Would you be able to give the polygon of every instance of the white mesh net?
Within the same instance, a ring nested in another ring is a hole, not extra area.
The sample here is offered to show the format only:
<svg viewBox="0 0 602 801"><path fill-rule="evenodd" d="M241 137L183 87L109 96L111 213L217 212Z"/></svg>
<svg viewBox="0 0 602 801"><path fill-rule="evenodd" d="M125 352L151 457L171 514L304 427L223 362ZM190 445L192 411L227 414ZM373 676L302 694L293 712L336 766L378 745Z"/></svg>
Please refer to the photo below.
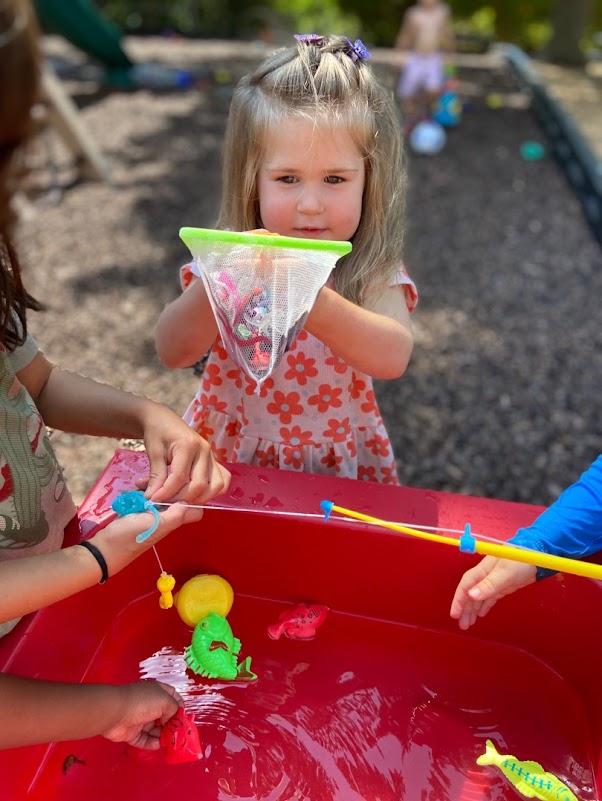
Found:
<svg viewBox="0 0 602 801"><path fill-rule="evenodd" d="M223 342L233 360L260 386L276 367L299 333L320 289L324 286L338 258L352 248L349 243L319 241L284 237L187 228L181 230L180 235L191 251L207 291Z"/></svg>

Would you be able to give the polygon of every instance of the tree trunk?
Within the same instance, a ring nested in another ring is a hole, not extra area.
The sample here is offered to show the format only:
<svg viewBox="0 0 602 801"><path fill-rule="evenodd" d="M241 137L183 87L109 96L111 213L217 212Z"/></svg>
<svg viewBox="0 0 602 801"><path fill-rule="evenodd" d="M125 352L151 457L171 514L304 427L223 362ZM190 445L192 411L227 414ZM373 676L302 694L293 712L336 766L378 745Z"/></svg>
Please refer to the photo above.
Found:
<svg viewBox="0 0 602 801"><path fill-rule="evenodd" d="M545 51L547 58L556 63L577 66L582 66L585 62L584 54L579 46L594 7L591 0L554 0L551 16L553 31L552 37Z"/></svg>

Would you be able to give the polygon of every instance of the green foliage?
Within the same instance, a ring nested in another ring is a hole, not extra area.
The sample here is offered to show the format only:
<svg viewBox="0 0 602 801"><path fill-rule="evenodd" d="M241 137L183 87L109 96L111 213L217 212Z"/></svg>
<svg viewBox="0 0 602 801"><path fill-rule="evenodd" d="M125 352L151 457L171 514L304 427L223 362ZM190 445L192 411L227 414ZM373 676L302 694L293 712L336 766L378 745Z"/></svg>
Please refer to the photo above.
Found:
<svg viewBox="0 0 602 801"><path fill-rule="evenodd" d="M540 52L544 49L552 34L552 26L549 20L536 21L526 24L521 33L522 46L526 51Z"/></svg>
<svg viewBox="0 0 602 801"><path fill-rule="evenodd" d="M493 38L495 34L496 15L494 9L490 6L484 6L465 18L460 18L455 22L454 27L457 34L471 35L476 35Z"/></svg>
<svg viewBox="0 0 602 801"><path fill-rule="evenodd" d="M184 0L173 0L173 2L167 3L160 0L146 0L146 2L137 2L133 0L97 0L97 4L102 11L104 17L114 22L129 31L159 32L168 28L184 32L190 29L190 4Z"/></svg>
<svg viewBox="0 0 602 801"><path fill-rule="evenodd" d="M495 2L489 5L482 6L466 16L459 16L455 19L454 28L462 46L462 37L480 37L485 40L502 39L506 41L512 41L529 51L542 49L551 35L551 25L547 14L540 18L537 14L536 4L524 4L522 11L523 16L514 17L506 4L502 12ZM518 8L517 13L522 10Z"/></svg>
<svg viewBox="0 0 602 801"><path fill-rule="evenodd" d="M129 31L159 32L169 28L181 33L205 36L250 36L258 33L261 28L287 29L294 32L336 33L352 38L360 35L361 23L358 15L345 9L344 5L338 0L267 0L263 2L246 2L242 0L96 0L104 16Z"/></svg>
<svg viewBox="0 0 602 801"><path fill-rule="evenodd" d="M295 32L343 35L354 39L361 35L361 22L357 15L341 9L338 0L288 0L272 0L272 6L288 23L288 27Z"/></svg>
<svg viewBox="0 0 602 801"><path fill-rule="evenodd" d="M391 46L394 42L404 14L413 0L298 0L95 0L105 17L130 31L158 32L170 28L186 35L214 37L245 37L256 35L262 27L299 32L336 33L353 38L360 36L367 45ZM457 32L462 35L515 42L529 50L541 48L550 36L550 16L553 0L448 0ZM602 3L591 0L592 18L589 35L602 28Z"/></svg>

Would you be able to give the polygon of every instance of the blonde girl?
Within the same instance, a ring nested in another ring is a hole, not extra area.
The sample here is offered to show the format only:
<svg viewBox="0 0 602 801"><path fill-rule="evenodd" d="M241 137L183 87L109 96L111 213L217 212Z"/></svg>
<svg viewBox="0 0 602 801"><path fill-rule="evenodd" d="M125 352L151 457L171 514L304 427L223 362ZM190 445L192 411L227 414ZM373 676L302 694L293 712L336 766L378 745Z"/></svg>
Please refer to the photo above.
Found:
<svg viewBox="0 0 602 801"><path fill-rule="evenodd" d="M295 44L273 55L240 81L233 98L226 133L222 203L218 223L219 228L243 231L262 228L281 235L353 242L353 252L339 260L328 285L321 290L300 334L271 376L261 383L260 392L229 357L220 339L197 263L184 266L180 274L184 293L163 311L156 327L156 347L165 366L190 366L212 348L197 392L183 418L212 443L214 455L220 460L397 484L394 454L375 399L372 379L395 379L404 373L411 355L413 343L409 314L417 301L416 291L402 264L403 215L405 182L400 128L393 97L376 80L367 62L369 55L359 39L297 35Z"/></svg>

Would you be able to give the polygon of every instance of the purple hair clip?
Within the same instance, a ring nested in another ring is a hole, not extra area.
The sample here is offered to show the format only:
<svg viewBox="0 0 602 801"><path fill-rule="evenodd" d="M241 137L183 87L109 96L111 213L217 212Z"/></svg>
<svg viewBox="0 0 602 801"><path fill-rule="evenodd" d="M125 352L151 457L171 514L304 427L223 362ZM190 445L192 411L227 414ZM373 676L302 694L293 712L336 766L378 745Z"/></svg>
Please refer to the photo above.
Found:
<svg viewBox="0 0 602 801"><path fill-rule="evenodd" d="M367 60L371 57L369 52L365 46L359 38L352 42L349 38L345 37L351 52L347 53L354 61Z"/></svg>
<svg viewBox="0 0 602 801"><path fill-rule="evenodd" d="M315 34L294 34L294 37L297 41L302 42L308 45L314 45L319 46L324 44L325 39L323 36Z"/></svg>

